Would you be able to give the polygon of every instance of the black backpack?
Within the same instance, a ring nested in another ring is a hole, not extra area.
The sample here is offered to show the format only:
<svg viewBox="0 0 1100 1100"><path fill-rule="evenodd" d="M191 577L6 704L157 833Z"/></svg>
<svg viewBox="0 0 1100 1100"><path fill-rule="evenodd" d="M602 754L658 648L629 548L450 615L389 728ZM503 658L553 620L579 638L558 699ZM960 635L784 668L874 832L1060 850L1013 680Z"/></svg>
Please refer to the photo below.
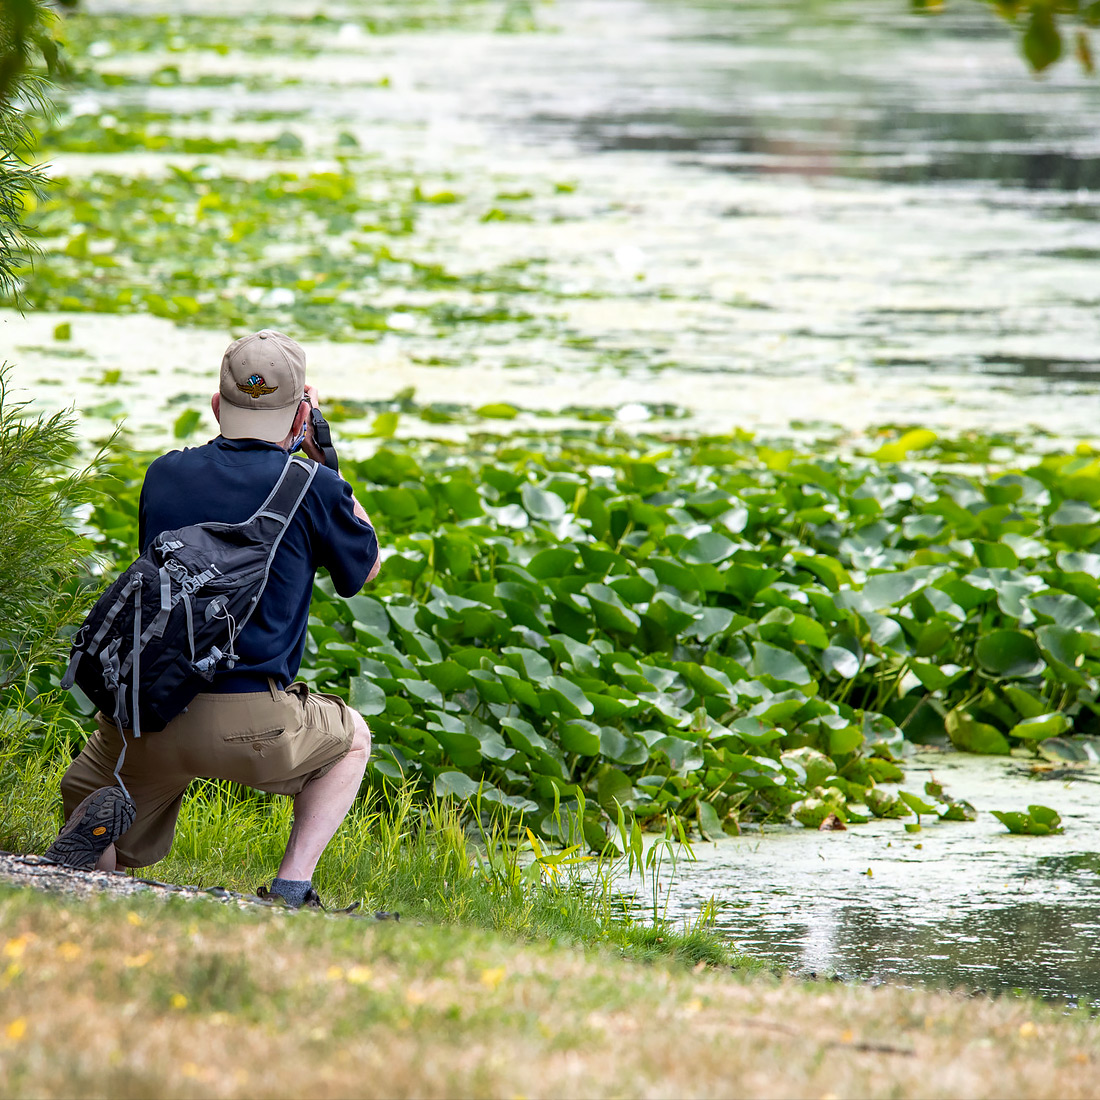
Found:
<svg viewBox="0 0 1100 1100"><path fill-rule="evenodd" d="M234 643L261 599L277 547L316 474L317 464L303 457L291 456L273 489L259 509L243 523L207 522L163 532L100 597L74 636L69 666L61 686L71 688L74 682L103 713L113 719L119 730L132 729L134 736L162 730L212 680L216 668L233 669L238 659Z"/></svg>

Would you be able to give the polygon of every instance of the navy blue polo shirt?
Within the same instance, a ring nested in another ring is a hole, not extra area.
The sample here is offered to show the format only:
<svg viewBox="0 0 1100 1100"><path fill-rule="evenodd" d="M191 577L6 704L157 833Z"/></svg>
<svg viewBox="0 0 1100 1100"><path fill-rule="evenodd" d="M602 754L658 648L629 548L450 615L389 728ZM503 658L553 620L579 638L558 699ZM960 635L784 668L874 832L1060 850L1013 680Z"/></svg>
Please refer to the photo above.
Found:
<svg viewBox="0 0 1100 1100"><path fill-rule="evenodd" d="M263 597L237 640L238 663L234 671L218 670L212 691L240 692L264 690L270 676L283 688L294 680L302 661L315 570L326 568L338 593L347 597L360 591L378 557L378 543L372 526L354 515L351 487L328 467L320 467L276 552ZM219 437L203 446L166 453L149 465L141 491L139 539L142 552L163 531L207 521L240 522L248 519L266 499L288 460L287 452L277 445L256 440L234 440Z"/></svg>

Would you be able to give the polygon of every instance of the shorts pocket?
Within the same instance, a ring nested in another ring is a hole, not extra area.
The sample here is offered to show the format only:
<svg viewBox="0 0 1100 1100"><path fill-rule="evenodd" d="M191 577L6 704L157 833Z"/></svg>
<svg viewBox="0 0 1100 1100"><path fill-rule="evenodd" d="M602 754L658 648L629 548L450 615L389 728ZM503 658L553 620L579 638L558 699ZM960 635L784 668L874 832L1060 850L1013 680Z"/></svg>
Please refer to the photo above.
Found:
<svg viewBox="0 0 1100 1100"><path fill-rule="evenodd" d="M274 741L285 733L285 726L264 730L247 730L224 735L223 740L227 743L268 743Z"/></svg>

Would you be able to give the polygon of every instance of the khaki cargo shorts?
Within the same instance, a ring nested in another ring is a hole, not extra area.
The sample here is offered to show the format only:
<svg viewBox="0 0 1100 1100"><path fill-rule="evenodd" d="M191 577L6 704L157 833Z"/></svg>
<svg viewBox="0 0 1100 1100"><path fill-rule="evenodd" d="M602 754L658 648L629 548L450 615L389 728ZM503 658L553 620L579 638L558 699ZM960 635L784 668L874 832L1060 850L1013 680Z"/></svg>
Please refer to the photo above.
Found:
<svg viewBox="0 0 1100 1100"><path fill-rule="evenodd" d="M160 731L133 739L127 730L126 754L120 774L136 805L136 821L116 844L119 867L145 867L164 857L170 850L184 793L193 778L227 779L261 791L294 796L310 781L325 774L349 752L354 734L354 712L337 696L312 692L305 683L293 683L283 692L271 681L268 690L251 694L198 694L185 711ZM98 729L64 775L61 784L66 819L87 795L99 787L115 784L114 771L122 743L117 729L108 717L97 714Z"/></svg>

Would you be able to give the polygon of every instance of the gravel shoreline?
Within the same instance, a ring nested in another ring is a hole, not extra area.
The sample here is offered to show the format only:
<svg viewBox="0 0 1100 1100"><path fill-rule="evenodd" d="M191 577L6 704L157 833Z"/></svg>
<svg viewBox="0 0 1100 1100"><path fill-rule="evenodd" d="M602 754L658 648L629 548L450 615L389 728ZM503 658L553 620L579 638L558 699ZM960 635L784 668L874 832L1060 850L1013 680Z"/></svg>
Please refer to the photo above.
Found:
<svg viewBox="0 0 1100 1100"><path fill-rule="evenodd" d="M214 901L244 909L258 907L273 913L290 914L298 911L253 895L238 893L221 887L203 888L198 886L172 884L136 877L125 872L81 871L59 866L36 855L0 852L0 883L32 888L48 892L72 894L81 897L109 894L121 897L139 895L165 898L180 897L192 900ZM399 920L398 913L381 911L370 913L336 911L335 915L348 916L356 919Z"/></svg>

